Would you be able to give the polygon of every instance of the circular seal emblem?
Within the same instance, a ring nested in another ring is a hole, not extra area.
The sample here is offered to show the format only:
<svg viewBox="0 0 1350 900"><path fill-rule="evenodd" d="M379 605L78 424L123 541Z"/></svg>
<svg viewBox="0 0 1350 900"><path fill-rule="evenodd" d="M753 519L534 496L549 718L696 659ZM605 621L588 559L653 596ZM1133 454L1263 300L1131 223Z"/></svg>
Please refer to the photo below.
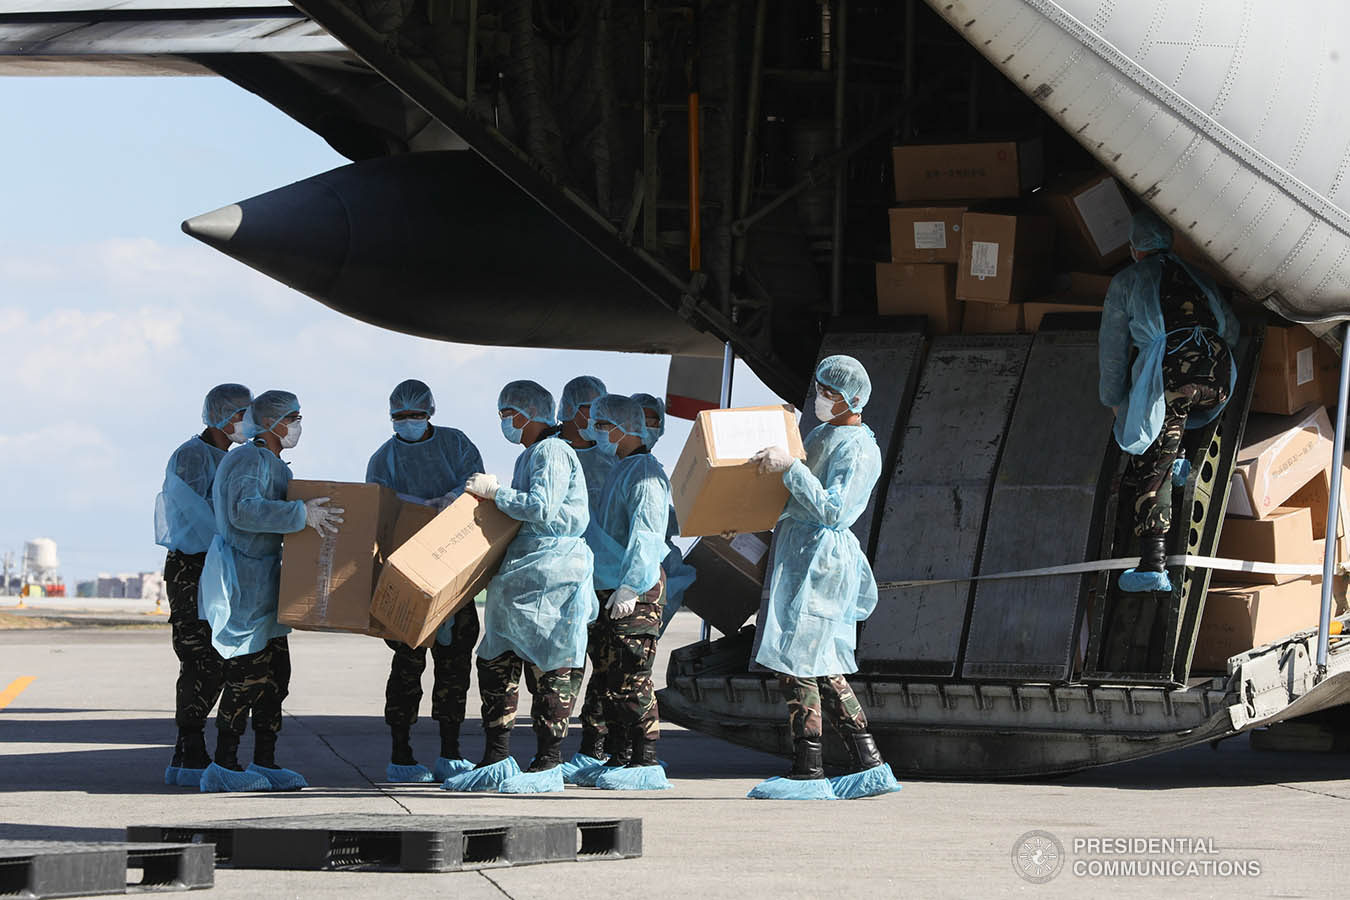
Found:
<svg viewBox="0 0 1350 900"><path fill-rule="evenodd" d="M1011 858L1013 867L1019 876L1031 883L1042 884L1050 881L1058 875L1064 864L1064 852L1062 844L1053 834L1040 830L1026 832L1017 839L1012 848Z"/></svg>

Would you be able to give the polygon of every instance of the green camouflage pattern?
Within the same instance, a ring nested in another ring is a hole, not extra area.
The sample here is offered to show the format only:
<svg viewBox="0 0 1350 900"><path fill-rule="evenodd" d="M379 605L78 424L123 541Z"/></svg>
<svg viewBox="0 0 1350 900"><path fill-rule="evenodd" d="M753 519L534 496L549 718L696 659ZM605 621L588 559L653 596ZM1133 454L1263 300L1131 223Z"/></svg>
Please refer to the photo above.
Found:
<svg viewBox="0 0 1350 900"><path fill-rule="evenodd" d="M240 735L245 731L251 710L254 732L280 732L282 725L282 704L289 691L291 664L287 637L273 638L260 652L224 660L224 680L217 720L218 729Z"/></svg>
<svg viewBox="0 0 1350 900"><path fill-rule="evenodd" d="M576 697L576 686L580 683L579 670L570 668L547 671L526 662L514 653L508 652L491 659L477 658L479 692L482 702L482 722L485 730L513 728L517 714L520 679L523 671L532 699L530 715L533 730L537 736L561 739L566 736Z"/></svg>
<svg viewBox="0 0 1350 900"><path fill-rule="evenodd" d="M593 674L588 690L588 705L592 688L599 685L599 701L603 714L603 726L597 730L606 734L610 728L618 728L630 734L642 734L648 742L659 738L659 712L652 676L666 595L666 579L663 571L657 584L639 598L636 610L632 615L618 619L611 618L606 606L613 591L599 591L600 612L591 634L591 645L588 650L601 677ZM584 717L583 726L593 727Z"/></svg>
<svg viewBox="0 0 1350 900"><path fill-rule="evenodd" d="M833 729L841 735L868 731L867 717L844 675L801 677L779 673L778 681L788 706L790 730L793 738L820 738L823 733L823 715L828 718Z"/></svg>
<svg viewBox="0 0 1350 900"><path fill-rule="evenodd" d="M209 624L198 617L198 586L206 554L187 554L170 550L165 561L164 580L170 608L171 643L180 665L175 690L175 722L180 732L201 732L222 691L224 662L212 644Z"/></svg>
<svg viewBox="0 0 1350 900"><path fill-rule="evenodd" d="M464 721L473 660L473 650L481 631L476 605L470 602L455 614L452 620L451 644L445 645L435 642L429 647L433 663L433 680L431 717L438 722L459 724ZM423 693L422 678L426 665L427 648L414 648L398 641L386 640L386 644L394 651L386 686L385 721L392 729L407 730L418 720L418 712Z"/></svg>

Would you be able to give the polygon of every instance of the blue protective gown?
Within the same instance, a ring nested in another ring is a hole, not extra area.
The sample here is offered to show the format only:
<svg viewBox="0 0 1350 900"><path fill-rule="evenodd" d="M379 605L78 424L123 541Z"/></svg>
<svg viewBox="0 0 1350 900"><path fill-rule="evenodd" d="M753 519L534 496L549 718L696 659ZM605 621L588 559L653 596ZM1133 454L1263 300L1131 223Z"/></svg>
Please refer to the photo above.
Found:
<svg viewBox="0 0 1350 900"><path fill-rule="evenodd" d="M588 496L588 504L592 521L597 516L599 502L609 473L618 461L617 457L604 453L597 445L590 448L574 450L584 474Z"/></svg>
<svg viewBox="0 0 1350 900"><path fill-rule="evenodd" d="M494 500L499 510L523 523L521 529L509 545L500 568L487 587L484 636L477 652L480 658L491 659L509 651L546 671L584 666L588 626L598 615L598 603L592 579L593 556L583 537L589 518L585 480L574 450L563 440L552 435L523 450L516 461L511 487L501 487Z"/></svg>
<svg viewBox="0 0 1350 900"><path fill-rule="evenodd" d="M754 659L759 664L777 672L803 677L854 673L857 623L869 617L878 602L877 586L867 558L851 528L865 508L881 472L881 457L874 435L868 427L821 424L805 440L806 462L795 461L782 477L791 496L776 526L770 589L759 614Z"/></svg>
<svg viewBox="0 0 1350 900"><path fill-rule="evenodd" d="M195 435L177 448L168 460L162 491L156 498L155 519L156 543L169 550L187 554L206 553L216 530L212 501L212 488L218 466L227 453Z"/></svg>
<svg viewBox="0 0 1350 900"><path fill-rule="evenodd" d="M595 585L597 590L615 590L624 585L641 596L659 582L662 563L668 552L666 539L671 501L669 481L660 463L649 452L632 453L617 462L605 484L597 519L593 522L588 538L595 553Z"/></svg>
<svg viewBox="0 0 1350 900"><path fill-rule="evenodd" d="M199 586L199 616L211 625L213 645L224 659L260 652L270 639L288 634L291 629L277 623L282 535L302 530L306 524L305 502L284 500L291 477L290 468L267 448L250 442L228 453L218 469L213 491L217 533L210 546Z"/></svg>
<svg viewBox="0 0 1350 900"><path fill-rule="evenodd" d="M679 527L673 506L669 511L666 540L667 553L661 565L667 575L666 600L663 612L663 627L668 624L673 614L681 608L683 595L688 588L696 581L697 573L693 567L684 561L683 554L674 542L674 537L679 534Z"/></svg>
<svg viewBox="0 0 1350 900"><path fill-rule="evenodd" d="M1213 280L1170 252L1153 253L1113 277L1106 297L1099 336L1099 398L1105 406L1120 408L1114 424L1114 436L1122 451L1139 456L1158 438L1165 415L1164 383L1162 369L1167 337L1159 296L1163 259L1171 258L1190 274L1205 294L1222 338L1232 349L1240 337L1237 319L1219 295ZM1187 421L1187 429L1205 426L1222 412L1224 404L1193 414ZM1131 373L1129 362L1131 346L1139 350ZM1236 378L1235 366L1231 370L1230 393Z"/></svg>
<svg viewBox="0 0 1350 900"><path fill-rule="evenodd" d="M471 475L485 471L481 453L465 434L457 429L443 426L432 426L431 437L419 442L407 442L393 435L369 459L365 482L383 484L403 496L432 500L448 495L451 501L463 492L465 482Z"/></svg>

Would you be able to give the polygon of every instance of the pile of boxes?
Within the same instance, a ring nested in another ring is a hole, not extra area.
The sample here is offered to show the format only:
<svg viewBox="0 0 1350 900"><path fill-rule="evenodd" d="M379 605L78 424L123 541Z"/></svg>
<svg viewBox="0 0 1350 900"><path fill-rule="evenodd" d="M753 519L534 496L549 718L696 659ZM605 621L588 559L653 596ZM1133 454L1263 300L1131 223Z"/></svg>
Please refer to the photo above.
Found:
<svg viewBox="0 0 1350 900"><path fill-rule="evenodd" d="M1117 182L1105 173L1067 174L1044 186L1043 155L1039 140L902 146L892 149L898 207L890 210L891 261L876 264L877 310L881 316L926 316L930 334L1036 332L1047 313L1100 311L1112 273L1127 261L1130 209Z"/></svg>

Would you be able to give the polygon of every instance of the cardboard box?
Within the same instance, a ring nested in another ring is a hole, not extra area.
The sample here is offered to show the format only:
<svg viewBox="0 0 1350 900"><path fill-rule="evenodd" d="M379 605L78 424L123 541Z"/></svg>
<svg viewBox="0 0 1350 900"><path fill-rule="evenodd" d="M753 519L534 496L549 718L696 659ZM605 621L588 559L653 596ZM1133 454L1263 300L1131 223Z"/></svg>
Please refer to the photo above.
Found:
<svg viewBox="0 0 1350 900"><path fill-rule="evenodd" d="M729 541L715 535L700 538L689 550L684 559L699 573L684 595L684 606L697 614L725 635L735 634L760 607L771 533L762 532L757 534L740 534Z"/></svg>
<svg viewBox="0 0 1350 900"><path fill-rule="evenodd" d="M1103 304L1114 275L1082 272L1062 272L1056 274L1053 279L1055 300L1072 303L1094 304L1099 305Z"/></svg>
<svg viewBox="0 0 1350 900"><path fill-rule="evenodd" d="M938 334L959 333L961 308L954 295L954 267L942 264L877 263L876 268L877 298L877 315L888 316L914 315L928 317L929 333Z"/></svg>
<svg viewBox="0 0 1350 900"><path fill-rule="evenodd" d="M979 301L962 302L962 334L993 334L1018 333L1024 329L1023 304L998 304Z"/></svg>
<svg viewBox="0 0 1350 900"><path fill-rule="evenodd" d="M966 211L964 206L916 207L894 208L889 210L892 262L929 263L958 263L960 256L962 219Z"/></svg>
<svg viewBox="0 0 1350 900"><path fill-rule="evenodd" d="M284 538L278 616L280 623L302 630L362 633L378 633L370 618L372 592L387 554L393 551L393 534L403 504L392 490L379 485L321 481L293 480L289 486L287 499L297 501L329 496L333 506L345 509L339 533L322 537L310 527L288 535Z"/></svg>
<svg viewBox="0 0 1350 900"><path fill-rule="evenodd" d="M897 202L904 203L930 201L1016 198L1040 185L1043 179L1044 157L1043 147L1039 139L1020 142L1013 141L949 144L903 145L892 148Z"/></svg>
<svg viewBox="0 0 1350 900"><path fill-rule="evenodd" d="M1259 365L1254 380L1251 412L1290 415L1311 404L1322 404L1323 388L1317 363L1316 345L1318 341L1308 330L1300 326L1284 326L1272 325L1267 327Z"/></svg>
<svg viewBox="0 0 1350 900"><path fill-rule="evenodd" d="M1222 558L1269 563L1320 563L1323 550L1313 537L1312 517L1306 507L1279 507L1262 519L1226 518L1222 526L1216 555ZM1273 575L1239 572L1215 571L1214 580L1239 584L1283 584L1297 579L1296 575Z"/></svg>
<svg viewBox="0 0 1350 900"><path fill-rule="evenodd" d="M700 411L671 476L672 497L682 537L717 535L729 530L745 534L771 530L787 504L788 494L780 473L760 474L757 465L748 459L765 446L784 446L796 459L806 458L793 408L783 405Z"/></svg>
<svg viewBox="0 0 1350 900"><path fill-rule="evenodd" d="M1341 362L1341 356L1324 341L1319 339L1316 343L1315 354L1318 371L1318 380L1322 390L1321 404L1333 410L1337 405L1339 400L1338 396Z"/></svg>
<svg viewBox="0 0 1350 900"><path fill-rule="evenodd" d="M1309 508L1314 539L1320 540L1326 538L1327 510L1330 497L1330 469L1319 473L1285 501L1285 506ZM1337 537L1346 536L1346 527L1350 520L1350 467L1343 467L1340 506L1337 528Z"/></svg>
<svg viewBox="0 0 1350 900"><path fill-rule="evenodd" d="M1038 332L1045 316L1058 313L1100 313L1104 307L1099 305L1050 302L1037 301L1018 304L1023 310L1024 329L1028 332Z"/></svg>
<svg viewBox="0 0 1350 900"><path fill-rule="evenodd" d="M371 606L371 614L399 640L415 647L431 639L446 619L472 600L496 572L508 546L521 524L500 511L495 504L465 493L391 554L379 578Z"/></svg>
<svg viewBox="0 0 1350 900"><path fill-rule="evenodd" d="M1101 272L1128 259L1131 212L1123 194L1114 178L1105 173L1065 176L1039 194L1056 224L1060 250L1077 262Z"/></svg>
<svg viewBox="0 0 1350 900"><path fill-rule="evenodd" d="M1238 451L1227 509L1229 515L1261 518L1268 515L1319 474L1331 467L1333 431L1325 409L1316 405L1290 417L1253 414L1248 419L1244 446Z"/></svg>
<svg viewBox="0 0 1350 900"><path fill-rule="evenodd" d="M963 218L961 259L957 270L956 295L958 299L1003 302L1019 301L1043 293L1049 275L1053 235L1049 218L1039 216L968 213Z"/></svg>
<svg viewBox="0 0 1350 900"><path fill-rule="evenodd" d="M1284 584L1245 588L1213 588L1207 594L1192 661L1192 670L1225 671L1230 657L1305 629L1317 627L1320 619L1321 579L1304 577Z"/></svg>

